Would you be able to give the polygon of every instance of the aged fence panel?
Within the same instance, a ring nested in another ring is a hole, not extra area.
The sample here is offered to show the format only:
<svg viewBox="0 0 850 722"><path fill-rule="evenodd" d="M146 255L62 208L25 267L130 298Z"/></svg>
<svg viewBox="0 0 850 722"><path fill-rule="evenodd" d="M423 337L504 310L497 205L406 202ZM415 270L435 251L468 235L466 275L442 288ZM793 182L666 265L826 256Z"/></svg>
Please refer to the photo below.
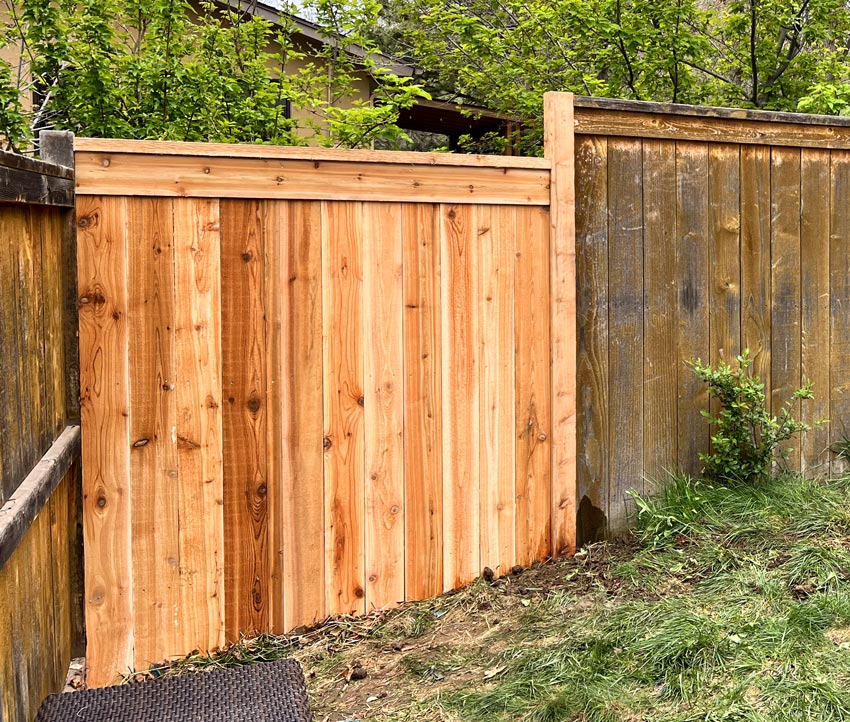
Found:
<svg viewBox="0 0 850 722"><path fill-rule="evenodd" d="M806 434L789 455L789 468L819 475L844 471L829 445L846 437L850 414L848 386L850 275L850 169L850 124L846 119L580 98L575 100L578 300L578 542L623 531L632 508L627 492L664 479L668 470L700 471L699 453L709 449L709 430L699 411L708 408L705 390L685 364L691 359L728 360L748 348L775 413L803 381L813 380L815 400L802 406L804 420L830 419L830 424Z"/></svg>
<svg viewBox="0 0 850 722"><path fill-rule="evenodd" d="M552 393L549 160L289 149L244 149L205 145L79 140L77 146L84 438L90 683L105 685L121 673L197 648L209 649L254 632L290 630L336 613L361 613L409 599L419 599L470 582L488 565L498 573L572 548L573 483L568 450L554 474L553 448L569 449L569 388L556 407ZM557 263L572 264L568 238ZM565 333L561 353L569 361L571 332ZM559 369L561 385L572 377Z"/></svg>
<svg viewBox="0 0 850 722"><path fill-rule="evenodd" d="M65 303L73 291L73 274L63 270L74 266L72 220L74 199L71 134L54 134L43 140L42 155L53 163L0 153L0 377L0 492L0 721L30 722L45 695L61 690L72 654L78 652L82 641L81 615L82 587L79 527L80 489L80 430L75 421L75 373L68 373L75 357L76 313Z"/></svg>

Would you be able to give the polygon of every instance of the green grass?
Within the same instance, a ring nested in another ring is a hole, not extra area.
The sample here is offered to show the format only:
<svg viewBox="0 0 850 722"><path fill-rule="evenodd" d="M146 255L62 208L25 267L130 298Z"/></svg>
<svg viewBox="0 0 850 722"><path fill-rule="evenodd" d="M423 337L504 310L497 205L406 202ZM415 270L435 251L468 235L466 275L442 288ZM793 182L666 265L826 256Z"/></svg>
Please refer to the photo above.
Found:
<svg viewBox="0 0 850 722"><path fill-rule="evenodd" d="M785 476L757 486L718 486L676 475L651 498L636 498L635 538L624 542L592 545L570 559L487 584L481 580L456 593L360 619L340 618L297 636L248 639L211 657L195 655L152 670L153 676L176 674L295 655L309 674L311 695L317 719L431 720L435 722L744 722L850 722L850 479L825 482ZM357 659L370 670L366 680L351 683L345 673Z"/></svg>

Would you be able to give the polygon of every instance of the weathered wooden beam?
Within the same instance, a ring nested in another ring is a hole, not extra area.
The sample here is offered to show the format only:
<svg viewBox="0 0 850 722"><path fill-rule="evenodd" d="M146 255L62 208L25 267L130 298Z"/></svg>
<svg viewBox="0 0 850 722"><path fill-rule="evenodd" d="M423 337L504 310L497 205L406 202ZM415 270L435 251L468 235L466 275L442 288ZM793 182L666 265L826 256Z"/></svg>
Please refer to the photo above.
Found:
<svg viewBox="0 0 850 722"><path fill-rule="evenodd" d="M0 510L0 570L3 567L26 534L31 525L75 460L79 458L81 445L80 426L68 426L64 430Z"/></svg>

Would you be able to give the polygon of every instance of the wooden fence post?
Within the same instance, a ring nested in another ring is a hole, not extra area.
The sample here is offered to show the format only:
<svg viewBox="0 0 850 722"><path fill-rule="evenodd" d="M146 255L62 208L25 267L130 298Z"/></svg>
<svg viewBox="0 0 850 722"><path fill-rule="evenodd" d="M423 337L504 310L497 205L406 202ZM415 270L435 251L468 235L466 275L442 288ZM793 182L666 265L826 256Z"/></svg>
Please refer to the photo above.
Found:
<svg viewBox="0 0 850 722"><path fill-rule="evenodd" d="M576 535L576 379L577 356L575 232L575 177L574 98L572 93L549 92L544 95L544 156L551 161L550 248L551 419L552 423L550 445L551 453L552 513L551 521L552 551L555 556L575 551Z"/></svg>

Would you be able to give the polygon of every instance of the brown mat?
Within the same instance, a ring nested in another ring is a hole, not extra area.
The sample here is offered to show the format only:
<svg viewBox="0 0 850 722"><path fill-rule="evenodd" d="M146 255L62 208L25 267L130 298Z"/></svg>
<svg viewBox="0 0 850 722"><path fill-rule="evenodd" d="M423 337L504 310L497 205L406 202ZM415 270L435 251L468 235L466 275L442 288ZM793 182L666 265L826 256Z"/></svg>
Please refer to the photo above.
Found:
<svg viewBox="0 0 850 722"><path fill-rule="evenodd" d="M300 665L293 659L278 662L262 663L140 683L52 695L46 698L39 709L35 722L312 722L304 678Z"/></svg>

